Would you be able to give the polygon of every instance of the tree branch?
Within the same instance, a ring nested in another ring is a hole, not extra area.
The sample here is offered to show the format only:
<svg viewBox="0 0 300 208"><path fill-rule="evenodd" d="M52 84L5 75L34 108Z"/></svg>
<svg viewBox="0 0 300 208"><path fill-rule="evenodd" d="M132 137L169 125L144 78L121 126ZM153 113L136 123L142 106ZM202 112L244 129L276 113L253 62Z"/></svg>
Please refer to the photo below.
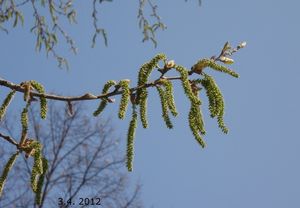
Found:
<svg viewBox="0 0 300 208"><path fill-rule="evenodd" d="M34 97L45 97L46 99L64 101L69 101L67 102L74 101L94 100L99 99L108 98L113 96L122 94L123 90L115 90L115 91L108 93L97 95L97 96L90 93L85 93L84 95L80 96L61 96L53 94L43 94L36 92L30 92L31 96ZM13 90L24 93L26 91L25 88L20 85L16 84L13 83L4 79L0 78L0 86L4 86ZM147 83L143 85L130 88L130 91L133 92L139 89L143 88L147 88L155 86L159 81L161 79L157 79L157 80ZM164 77L164 79L171 80L179 80L182 78L179 76L177 77Z"/></svg>
<svg viewBox="0 0 300 208"><path fill-rule="evenodd" d="M202 70L207 67L213 68L218 71L224 72L236 77L239 76L225 67L215 64L215 62L222 62L226 64L231 64L235 61L233 59L229 58L232 54L245 47L247 42L241 42L236 48L232 48L228 42L226 42L219 56L213 56L209 59L202 59L192 66L190 71L188 72L188 76L191 76L193 73L202 74ZM69 102L74 101L93 100L98 99L108 99L109 103L114 101L110 100L109 101L109 97L122 94L124 89L121 89L120 85L115 85L115 90L111 92L98 95L94 95L88 92L81 96L61 96L53 94L42 93L34 92L30 91L31 97L37 97L55 100L65 101ZM151 82L146 83L129 89L131 93L139 89L143 88L147 88L156 86L162 79L169 80L182 80L181 76L169 77L164 76L170 69L174 68L175 62L172 60L165 64L164 68L159 68L157 65L156 67L161 74L159 78ZM0 86L4 86L17 91L24 93L26 93L26 86L19 84L15 84L0 77Z"/></svg>

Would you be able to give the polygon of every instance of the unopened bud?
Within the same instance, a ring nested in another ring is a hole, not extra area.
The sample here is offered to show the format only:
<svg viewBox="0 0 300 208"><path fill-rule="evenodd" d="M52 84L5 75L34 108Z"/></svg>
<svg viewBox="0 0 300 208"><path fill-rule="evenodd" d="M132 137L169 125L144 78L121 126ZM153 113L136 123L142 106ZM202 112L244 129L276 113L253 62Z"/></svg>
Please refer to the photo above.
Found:
<svg viewBox="0 0 300 208"><path fill-rule="evenodd" d="M175 61L173 60L171 60L167 62L165 66L167 69L170 69L174 67L175 65Z"/></svg>
<svg viewBox="0 0 300 208"><path fill-rule="evenodd" d="M240 43L237 47L239 49L243 48L248 44L244 41Z"/></svg>

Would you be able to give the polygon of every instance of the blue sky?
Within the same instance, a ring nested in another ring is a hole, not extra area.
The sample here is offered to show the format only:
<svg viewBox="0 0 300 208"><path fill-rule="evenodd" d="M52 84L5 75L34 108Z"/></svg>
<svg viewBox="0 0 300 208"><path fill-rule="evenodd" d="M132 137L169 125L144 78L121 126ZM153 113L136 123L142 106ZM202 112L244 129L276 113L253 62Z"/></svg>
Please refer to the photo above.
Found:
<svg viewBox="0 0 300 208"><path fill-rule="evenodd" d="M300 42L299 10L300 2L295 0L286 1L272 0L260 1L256 0L248 1L230 0L224 1L202 0L202 6L198 7L197 1L158 1L160 14L169 29L156 35L159 43L156 49L149 43L141 43L142 36L137 26L137 2L116 1L104 4L100 13L100 24L108 31L109 47L104 47L100 38L95 49L90 49L92 33L91 5L82 3L78 12L78 24L72 27L67 26L79 49L78 55L74 56L66 50L63 40L60 40L61 47L60 51L68 57L70 65L70 71L58 69L55 61L52 57L46 58L44 53L36 53L34 49L35 38L29 31L31 23L28 18L24 28L19 27L8 34L0 33L1 77L16 83L26 80L35 79L43 83L47 90L68 95L78 95L86 92L99 93L103 84L110 79L118 80L128 78L135 85L139 66L151 58L157 53L162 52L179 64L190 67L200 58L209 57L218 53L227 40L234 45L245 40L249 45L234 56L235 64L231 66L241 75L239 79L215 72L209 72L215 77L225 97L226 107L225 120L230 129L229 135L223 135L217 127L216 121L209 118L207 103L203 105L207 134L205 138L208 147L202 150L194 139L188 127L187 118L189 104L180 87L175 88L175 98L180 115L174 119L175 129L169 130L165 127L161 115L160 104L155 89L151 90L149 100L149 128L145 130L139 126L136 133L134 172L129 174L132 182L139 181L143 184L142 196L146 207L166 208L197 207L214 208L250 208L254 207L291 208L298 208L300 204L299 130L300 100L299 92L300 74L298 61ZM118 121L117 116L117 104L108 107L103 116L112 117L118 134L125 142L130 114L129 110L126 121ZM88 112L92 113L98 102L90 102ZM125 146L121 150L121 154L125 154Z"/></svg>

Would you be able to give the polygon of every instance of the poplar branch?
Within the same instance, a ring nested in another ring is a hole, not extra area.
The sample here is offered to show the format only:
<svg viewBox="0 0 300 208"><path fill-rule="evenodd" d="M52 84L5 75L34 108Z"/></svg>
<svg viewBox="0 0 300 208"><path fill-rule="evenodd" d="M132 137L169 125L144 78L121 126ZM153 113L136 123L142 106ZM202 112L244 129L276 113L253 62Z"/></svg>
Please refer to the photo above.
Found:
<svg viewBox="0 0 300 208"><path fill-rule="evenodd" d="M117 95L121 95L123 92L123 90L119 88L115 88L117 89L113 91L108 93L97 95L97 96L90 93L85 93L84 95L78 96L63 96L52 94L45 93L45 94L40 93L36 92L30 92L31 97L43 97L47 99L54 100L71 102L72 101L96 100L105 98L107 99L110 97ZM4 79L0 78L0 86L4 86L11 89L24 93L26 91L25 88L20 85L16 84L13 83ZM160 79L157 79L157 80L138 86L130 88L130 92L132 93L139 89L143 88L147 88L156 86L156 84L158 84ZM180 80L181 78L180 76L176 76L174 77L164 77L164 79L171 80Z"/></svg>
<svg viewBox="0 0 300 208"><path fill-rule="evenodd" d="M231 74L233 76L239 76L236 73L220 65L215 64L215 62L222 62L226 64L230 64L234 62L230 57L234 53L246 46L246 42L241 42L236 48L232 48L228 42L226 42L219 56L212 56L211 59L202 59L192 66L190 71L188 73L188 77L196 73L202 75L202 70L207 67L209 67L219 71ZM122 94L124 90L120 86L116 85L115 90L111 92L98 95L94 95L90 93L86 93L80 96L63 96L52 94L34 92L30 92L31 98L36 97L69 102L74 101L94 100L99 99L106 99L110 102L114 102L109 97ZM131 88L130 87L130 92L133 93L139 89L153 87L159 84L160 80L163 79L172 81L173 80L182 80L181 76L165 77L165 73L175 66L174 60L172 60L165 64L164 68L160 69L158 66L157 68L161 75L159 78L154 81L150 82ZM0 86L4 86L13 90L24 93L26 92L26 88L20 84L15 84L0 77Z"/></svg>

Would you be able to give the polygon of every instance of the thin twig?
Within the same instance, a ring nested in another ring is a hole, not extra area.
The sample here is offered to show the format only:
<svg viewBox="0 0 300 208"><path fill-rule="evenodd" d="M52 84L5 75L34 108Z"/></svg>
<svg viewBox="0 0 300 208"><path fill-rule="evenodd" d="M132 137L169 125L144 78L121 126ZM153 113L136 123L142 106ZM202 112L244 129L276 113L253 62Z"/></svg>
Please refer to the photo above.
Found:
<svg viewBox="0 0 300 208"><path fill-rule="evenodd" d="M14 145L18 147L19 145L18 144L12 137L4 135L1 133L0 132L0 137L4 139Z"/></svg>

